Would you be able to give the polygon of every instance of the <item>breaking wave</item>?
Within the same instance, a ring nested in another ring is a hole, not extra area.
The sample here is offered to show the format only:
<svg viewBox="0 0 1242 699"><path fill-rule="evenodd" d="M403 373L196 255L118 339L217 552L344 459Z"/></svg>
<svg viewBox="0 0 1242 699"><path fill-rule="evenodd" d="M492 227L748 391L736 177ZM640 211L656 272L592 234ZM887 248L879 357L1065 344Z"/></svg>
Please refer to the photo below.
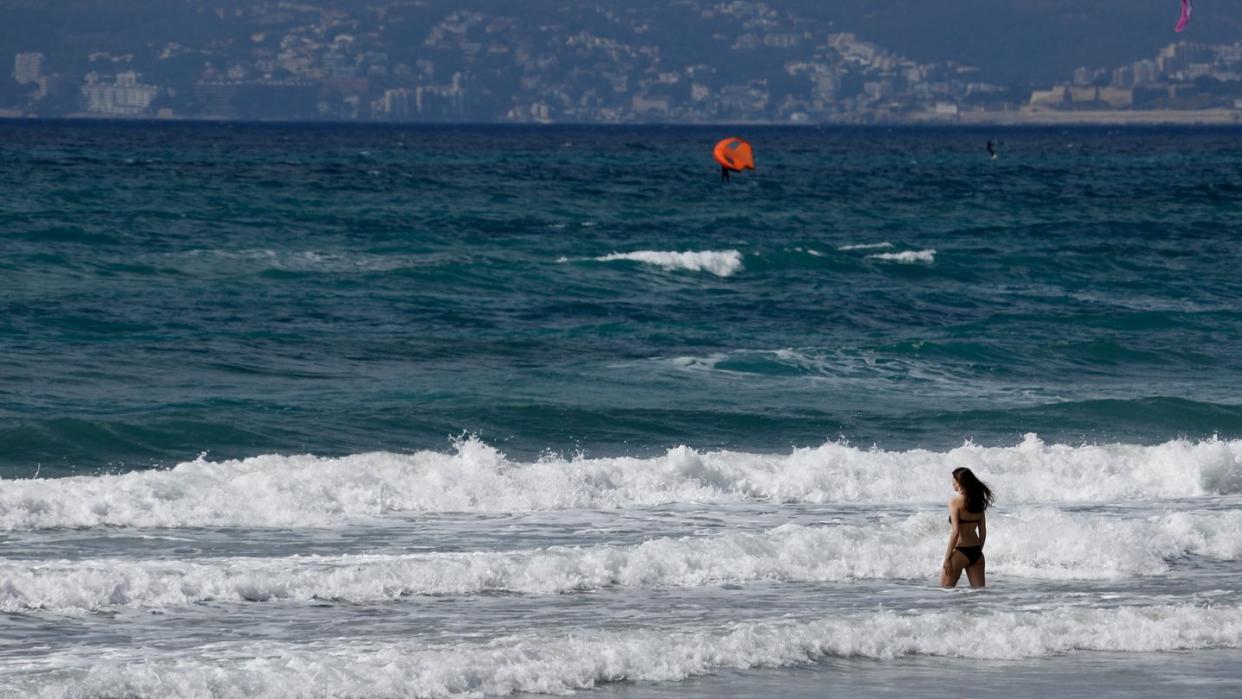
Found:
<svg viewBox="0 0 1242 699"><path fill-rule="evenodd" d="M1019 660L1075 651L1150 652L1242 647L1242 610L1227 606L1162 605L1106 608L1066 607L1048 611L973 613L954 611L913 616L885 611L820 618L808 621L780 620L683 629L580 630L569 633L536 633L508 636L471 644L429 644L412 640L340 638L323 643L244 641L211 644L191 649L115 650L102 658L84 651L63 651L5 673L8 686L21 693L46 697L131 696L282 697L286 696L469 697L523 693L566 693L621 681L676 681L728 669L770 668L809 665L830 657L895 658L916 655L995 660Z"/></svg>
<svg viewBox="0 0 1242 699"><path fill-rule="evenodd" d="M924 450L888 451L831 443L778 455L725 451L702 452L682 446L654 458L546 458L531 462L514 461L476 438L460 441L453 452L368 453L332 458L303 455L272 455L218 462L200 459L165 470L47 479L4 480L0 493L0 530L99 527L303 527L332 526L346 520L406 513L447 512L499 513L572 509L612 509L680 503L941 503L949 496L948 473L958 466L969 467L994 487L1002 504L1104 502L1193 497L1242 492L1242 440L1176 440L1153 446L1122 444L1075 446L1047 444L1032 435L1013 447L985 447L968 444L946 452Z"/></svg>
<svg viewBox="0 0 1242 699"><path fill-rule="evenodd" d="M819 526L786 525L765 531L653 539L634 545L561 546L526 550L384 555L297 556L278 558L206 558L183 560L8 561L0 564L0 611L92 612L113 607L166 607L208 602L244 602L334 600L356 603L389 601L411 596L500 593L561 594L609 588L692 587L763 582L844 582L863 579L931 579L942 556L946 528L940 511L868 523ZM997 532L987 546L989 573L1039 579L1098 580L1159 574L1168 570L1170 560L1192 554L1227 560L1242 559L1242 513L1171 514L1144 521L1034 509L998 515Z"/></svg>
<svg viewBox="0 0 1242 699"><path fill-rule="evenodd" d="M606 262L622 260L634 261L658 267L667 271L705 271L720 277L730 277L743 269L742 255L738 250L673 252L665 251L649 251L645 250L625 253L613 253L595 258L597 261Z"/></svg>
<svg viewBox="0 0 1242 699"><path fill-rule="evenodd" d="M892 253L881 253L869 255L865 259L870 259L908 264L919 263L933 263L937 252L933 249L927 249L918 251L907 251Z"/></svg>

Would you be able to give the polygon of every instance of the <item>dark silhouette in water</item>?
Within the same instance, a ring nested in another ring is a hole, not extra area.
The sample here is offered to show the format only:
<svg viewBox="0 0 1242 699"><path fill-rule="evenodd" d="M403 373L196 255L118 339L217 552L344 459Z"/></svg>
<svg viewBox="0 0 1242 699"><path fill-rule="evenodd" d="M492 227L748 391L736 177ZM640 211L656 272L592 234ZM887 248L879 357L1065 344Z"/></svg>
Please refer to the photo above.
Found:
<svg viewBox="0 0 1242 699"><path fill-rule="evenodd" d="M995 145L993 141L988 139L986 148L992 159L997 159L997 154L995 149Z"/></svg>

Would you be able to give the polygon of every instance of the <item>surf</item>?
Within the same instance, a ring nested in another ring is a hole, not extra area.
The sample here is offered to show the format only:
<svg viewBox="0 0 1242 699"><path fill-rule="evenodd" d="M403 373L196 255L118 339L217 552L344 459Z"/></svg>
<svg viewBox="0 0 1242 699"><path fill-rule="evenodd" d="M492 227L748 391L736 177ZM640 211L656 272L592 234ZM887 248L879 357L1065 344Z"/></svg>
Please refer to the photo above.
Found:
<svg viewBox="0 0 1242 699"><path fill-rule="evenodd" d="M0 562L0 610L80 613L122 608L160 608L205 603L306 603L321 599L360 604L393 601L409 597L468 596L484 594L565 595L612 589L648 589L784 583L846 583L865 580L927 584L939 565L945 536L943 511L886 516L861 524L854 521L816 525L789 524L767 529L689 536L659 536L628 544L598 543L598 535L578 534L584 545L448 552L324 555L201 557L173 560L138 558L94 558L83 560L13 560ZM1174 513L1137 519L1111 514L1068 513L1044 508L1025 508L991 515L996 535L988 541L988 573L1015 581L1107 581L1166 575L1174 562L1191 555L1224 562L1242 559L1242 512Z"/></svg>
<svg viewBox="0 0 1242 699"><path fill-rule="evenodd" d="M274 455L216 462L201 458L166 469L48 479L5 479L0 494L0 530L109 527L321 527L403 513L469 512L487 513L626 508L681 503L938 503L946 497L947 473L962 465L997 485L1010 504L1120 502L1242 493L1242 440L1174 440L1157 445L1117 444L1085 445L1046 444L1032 433L1012 447L986 447L968 443L944 452L921 449L889 451L834 442L772 454L731 451L699 451L682 445L656 457L570 458L550 455L534 461L517 461L476 438L460 440L450 452L421 451L410 454L376 452L337 457Z"/></svg>
<svg viewBox="0 0 1242 699"><path fill-rule="evenodd" d="M1069 607L1043 611L907 614L887 610L816 617L805 621L783 619L676 628L581 629L513 634L479 642L446 643L403 639L346 637L305 643L254 640L219 642L191 648L116 649L103 658L71 649L52 652L34 663L5 669L7 686L46 697L108 696L149 696L164 693L237 697L330 696L343 694L383 697L473 697L522 693L563 694L617 682L674 682L726 670L809 666L830 658L894 659L913 656L982 660L1021 660L1082 651L1162 652L1242 647L1242 611L1236 607L1179 604L1106 608Z"/></svg>

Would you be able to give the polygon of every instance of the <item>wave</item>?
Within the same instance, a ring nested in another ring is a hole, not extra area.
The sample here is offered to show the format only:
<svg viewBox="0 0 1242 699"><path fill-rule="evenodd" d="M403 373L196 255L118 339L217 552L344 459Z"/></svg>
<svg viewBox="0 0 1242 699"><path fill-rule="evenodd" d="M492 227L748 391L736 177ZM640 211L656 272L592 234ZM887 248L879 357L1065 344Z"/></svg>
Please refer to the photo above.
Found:
<svg viewBox="0 0 1242 699"><path fill-rule="evenodd" d="M842 245L837 248L838 251L853 251L862 250L885 249L893 248L895 246L890 242L881 242L877 243L870 243L850 244Z"/></svg>
<svg viewBox="0 0 1242 699"><path fill-rule="evenodd" d="M249 249L238 250L196 249L184 253L155 255L154 259L172 262L191 271L226 271L232 274L262 272L315 273L371 273L442 265L455 261L452 256L445 254L382 254L358 252L295 250Z"/></svg>
<svg viewBox="0 0 1242 699"><path fill-rule="evenodd" d="M725 451L701 452L682 446L654 458L546 458L531 462L511 461L496 449L474 438L460 441L453 452L367 453L335 458L271 455L215 463L202 458L165 470L110 475L4 480L0 493L0 530L111 526L132 527L327 527L347 520L401 513L452 512L498 513L574 509L612 509L682 503L940 503L949 496L949 472L966 465L994 487L1002 503L1113 502L1242 492L1242 440L1176 440L1153 446L1120 444L1080 446L1046 445L1033 434L1014 447L984 447L968 444L946 452L862 449L838 442L798 449L784 455Z"/></svg>
<svg viewBox="0 0 1242 699"><path fill-rule="evenodd" d="M871 259L883 261L889 261L907 264L920 263L930 263L934 262L936 252L933 248L917 251L906 251L894 253L882 253L867 255L865 259Z"/></svg>
<svg viewBox="0 0 1242 699"><path fill-rule="evenodd" d="M1106 608L1065 607L1047 611L973 613L958 611L913 615L883 611L802 621L776 620L682 629L576 630L569 633L537 633L507 636L480 643L423 643L411 640L338 638L325 642L289 643L253 640L211 644L191 649L108 650L106 657L85 650L59 651L6 672L6 685L21 693L46 697L179 695L188 696L253 697L307 696L448 697L572 692L620 681L672 682L729 669L773 668L809 665L835 656L887 660L915 655L994 660L1022 660L1075 651L1143 653L1242 647L1242 610L1229 606L1162 605Z"/></svg>
<svg viewBox="0 0 1242 699"><path fill-rule="evenodd" d="M649 251L645 250L625 253L614 253L594 258L598 261L605 262L623 260L634 261L658 267L667 271L705 271L720 277L730 277L743 269L742 255L738 250L673 252L665 251Z"/></svg>
<svg viewBox="0 0 1242 699"><path fill-rule="evenodd" d="M958 394L967 382L983 383L978 380L978 364L986 360L998 365L1005 360L996 349L966 345L950 346L923 343L919 349L937 362L929 361L917 352L899 347L856 350L843 349L789 348L770 350L735 350L702 356L681 356L658 360L688 371L721 372L736 375L793 376L819 378L853 379L870 382L875 379L915 378L927 382L938 382ZM934 356L937 352L946 359L973 363L958 371L940 357ZM874 384L866 384L869 390L878 390ZM982 356L989 352L995 356Z"/></svg>
<svg viewBox="0 0 1242 699"><path fill-rule="evenodd" d="M244 602L332 600L354 603L384 602L412 596L512 593L539 595L572 593L611 588L693 587L764 582L828 583L861 580L929 580L937 572L945 541L944 515L938 511L860 525L803 526L790 524L764 531L648 540L636 545L561 546L520 551L159 560L95 559L80 561L11 561L0 563L0 610L11 613L32 610L74 613L121 607L171 607L207 602ZM995 517L987 552L990 574L1050 580L1094 580L1153 575L1168 571L1172 560L1191 554L1226 560L1242 559L1242 513L1174 514L1143 520L1067 514L1050 510L1029 510Z"/></svg>

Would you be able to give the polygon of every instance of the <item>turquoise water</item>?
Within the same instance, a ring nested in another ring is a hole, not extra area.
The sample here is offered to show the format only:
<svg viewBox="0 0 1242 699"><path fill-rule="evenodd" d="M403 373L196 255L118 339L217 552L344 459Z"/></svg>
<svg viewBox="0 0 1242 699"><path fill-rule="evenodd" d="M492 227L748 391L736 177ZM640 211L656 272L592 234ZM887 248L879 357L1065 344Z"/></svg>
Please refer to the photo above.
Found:
<svg viewBox="0 0 1242 699"><path fill-rule="evenodd" d="M0 468L12 475L167 465L205 452L219 459L278 452L329 454L447 447L449 436L473 434L512 453L648 454L679 445L769 450L843 439L891 448L1011 443L1030 430L1057 441L1157 441L1242 432L1238 227L1242 161L1235 131L1133 131L751 130L762 168L722 187L707 156L718 129L357 129L336 127L63 125L5 125L1 339ZM599 257L641 251L735 254L737 269L698 271ZM981 157L988 136L1004 141L1000 160ZM905 262L876 256L922 250L932 256Z"/></svg>
<svg viewBox="0 0 1242 699"><path fill-rule="evenodd" d="M1233 582L1242 569L1242 130L920 129L356 127L10 122L0 131L0 692L57 696L435 696L585 690L656 696L682 692L801 693L827 682L844 694L891 685L924 697L946 656L981 664L985 681L1040 693L1058 678L1125 677L1155 657L1162 672L1108 686L1131 695L1237 690L1242 601ZM942 554L949 470L971 466L1000 494L988 544L989 590L945 595L930 584ZM735 133L752 141L760 168L722 185L709 153L717 138Z"/></svg>

